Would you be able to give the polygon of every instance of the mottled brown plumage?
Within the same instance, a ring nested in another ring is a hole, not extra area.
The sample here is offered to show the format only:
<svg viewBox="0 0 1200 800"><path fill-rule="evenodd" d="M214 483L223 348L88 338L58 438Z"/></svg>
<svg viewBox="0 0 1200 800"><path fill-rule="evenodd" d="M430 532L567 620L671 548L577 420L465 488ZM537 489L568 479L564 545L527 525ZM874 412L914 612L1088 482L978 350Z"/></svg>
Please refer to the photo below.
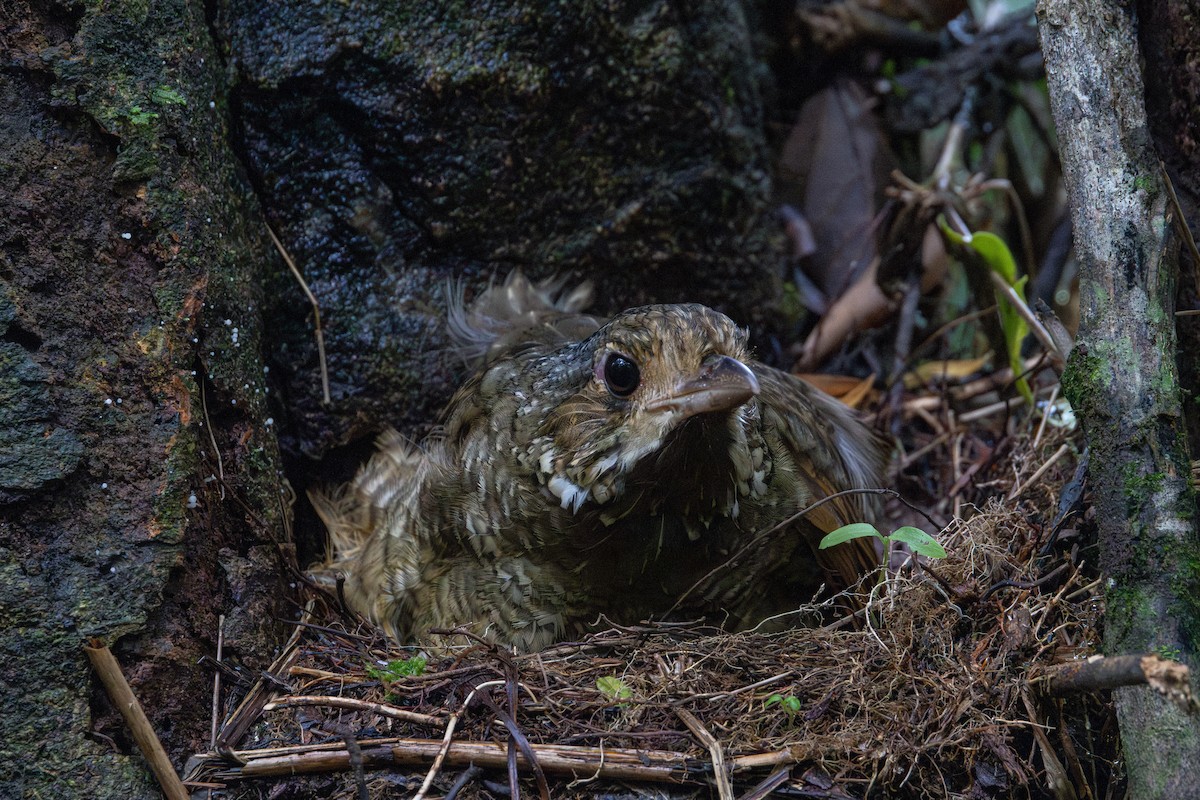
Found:
<svg viewBox="0 0 1200 800"><path fill-rule="evenodd" d="M442 429L417 448L391 432L381 436L378 452L349 485L312 497L331 534L332 558L324 571L345 573L344 594L350 606L402 641L420 640L431 628L461 626L527 651L579 633L601 614L616 622L704 614L731 627L743 627L804 602L826 577L844 586L876 562L870 548L854 543L818 553L814 547L826 531L871 516L864 494L836 498L781 530L774 527L809 504L838 490L879 486L882 456L874 436L844 407L799 379L751 360L744 333L723 315L701 305L653 305L623 312L605 323L578 313L588 294L579 290L562 300L547 286L532 286L518 272L469 307L452 309L451 329L482 366L449 402Z"/></svg>

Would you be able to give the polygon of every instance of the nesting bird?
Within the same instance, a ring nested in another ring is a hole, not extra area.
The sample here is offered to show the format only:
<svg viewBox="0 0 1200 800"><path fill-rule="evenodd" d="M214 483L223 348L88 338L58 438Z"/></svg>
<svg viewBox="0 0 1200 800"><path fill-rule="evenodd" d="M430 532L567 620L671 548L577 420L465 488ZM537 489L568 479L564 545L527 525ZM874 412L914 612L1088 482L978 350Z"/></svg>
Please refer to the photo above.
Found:
<svg viewBox="0 0 1200 800"><path fill-rule="evenodd" d="M515 273L470 305L451 308L451 331L480 367L449 402L440 429L417 448L392 431L380 437L378 451L349 485L310 495L331 536L331 558L324 571L343 573L346 603L403 643L423 638L430 629L463 626L490 639L530 651L581 633L601 615L626 625L669 615L707 618L737 630L801 604L825 581L845 587L878 562L873 551L859 540L822 552L815 548L825 532L869 518L871 504L862 493L835 497L795 520L798 511L841 490L880 486L882 455L875 437L848 409L794 376L751 360L745 333L724 315L702 305L654 305L624 311L606 322L579 312L589 299L586 289L564 294Z"/></svg>

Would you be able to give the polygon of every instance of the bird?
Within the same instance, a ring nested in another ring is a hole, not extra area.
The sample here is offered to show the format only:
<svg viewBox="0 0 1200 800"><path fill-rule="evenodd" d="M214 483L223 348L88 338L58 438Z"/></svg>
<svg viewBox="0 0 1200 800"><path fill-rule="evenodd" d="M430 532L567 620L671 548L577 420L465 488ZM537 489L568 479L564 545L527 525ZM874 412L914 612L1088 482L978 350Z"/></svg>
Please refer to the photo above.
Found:
<svg viewBox="0 0 1200 800"><path fill-rule="evenodd" d="M583 634L602 619L622 625L672 618L712 620L732 630L746 629L808 601L823 584L843 589L879 565L879 553L859 539L822 551L817 545L825 534L845 524L870 520L875 506L869 490L881 484L885 453L876 434L848 408L796 376L753 360L746 331L720 312L699 304L660 304L628 309L606 320L582 312L592 298L588 283L567 291L561 278L533 283L518 269L467 305L458 291L448 310L449 331L474 371L449 401L435 431L418 444L389 429L379 435L376 452L348 484L309 490L313 506L329 531L329 554L313 571L328 583L335 575L345 604L402 644L428 642L431 630L458 629L525 653Z"/></svg>

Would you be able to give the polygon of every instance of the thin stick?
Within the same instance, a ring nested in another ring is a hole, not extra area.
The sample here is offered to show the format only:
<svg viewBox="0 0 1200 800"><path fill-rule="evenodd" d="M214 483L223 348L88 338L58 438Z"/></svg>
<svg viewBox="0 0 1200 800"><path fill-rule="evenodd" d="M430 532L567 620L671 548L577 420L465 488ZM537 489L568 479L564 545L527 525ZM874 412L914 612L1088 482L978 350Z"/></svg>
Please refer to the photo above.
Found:
<svg viewBox="0 0 1200 800"><path fill-rule="evenodd" d="M955 318L945 323L927 337L918 345L912 349L912 355L922 352L924 348L952 329L960 325L977 320L996 311L997 305L991 305Z"/></svg>
<svg viewBox="0 0 1200 800"><path fill-rule="evenodd" d="M225 499L224 477L222 457L213 432L213 428L209 417L206 400L206 396L204 379L200 378L200 389L202 408L202 412L204 419L204 425L207 431L217 463L218 471L220 494L221 501Z"/></svg>
<svg viewBox="0 0 1200 800"><path fill-rule="evenodd" d="M922 457L944 443L951 436L950 432L943 432L936 436L928 443L912 453L905 455L902 459L900 465L901 470L905 469L910 466Z"/></svg>
<svg viewBox="0 0 1200 800"><path fill-rule="evenodd" d="M454 712L449 718L442 741L432 765L426 776L418 793L414 796L413 800L423 800L446 759L451 747L453 733L459 718L459 712ZM482 682L474 687L464 701L461 710L464 714L479 690L506 684L506 681L495 680ZM507 744L505 747L504 763L506 767L508 763Z"/></svg>
<svg viewBox="0 0 1200 800"><path fill-rule="evenodd" d="M995 290L1006 298L1017 313L1024 319L1031 331L1043 346L1060 373L1065 359L1052 337L1028 306L1011 286L996 272L989 270L989 276Z"/></svg>
<svg viewBox="0 0 1200 800"><path fill-rule="evenodd" d="M124 676L116 659L108 648L98 640L94 639L83 648L112 702L120 712L141 752L146 759L164 794L170 800L189 800L189 793L175 772L162 745Z"/></svg>
<svg viewBox="0 0 1200 800"><path fill-rule="evenodd" d="M547 774L568 775L577 778L598 775L603 779L634 780L681 783L699 780L703 771L689 767L685 754L668 751L532 744L531 748ZM423 765L435 761L438 767L464 767L473 763L487 769L505 769L507 762L507 743L401 739L382 746L370 741L361 741L364 768ZM350 765L350 755L343 746L331 749L293 748L269 757L256 757L255 751L237 751L234 755L246 761L245 765L217 773L226 781L283 775L306 774L348 770ZM524 755L518 753L518 765L524 769L532 769Z"/></svg>
<svg viewBox="0 0 1200 800"><path fill-rule="evenodd" d="M1080 692L1104 691L1126 686L1150 684L1157 691L1180 705L1185 711L1196 703L1191 698L1188 666L1181 663L1164 659L1154 654L1098 657L1054 666L1030 680L1031 684L1042 687L1051 696L1063 697Z"/></svg>
<svg viewBox="0 0 1200 800"><path fill-rule="evenodd" d="M959 415L959 421L965 424L989 417L999 412L1019 406L1025 402L1023 397L1017 396L1003 400L965 412Z"/></svg>
<svg viewBox="0 0 1200 800"><path fill-rule="evenodd" d="M682 783L697 779L708 772L709 764L689 759L686 754L671 751L548 744L533 744L532 748L548 773L614 779L630 779ZM219 777L229 780L343 770L349 768L349 754L341 741L316 744L234 751L228 754L243 765L223 771ZM442 748L444 741L418 739L382 738L359 742L365 767L428 764ZM447 766L467 766L473 762L487 768L504 768L507 756L505 744L489 742L456 742L444 760ZM738 756L727 759L733 773L797 763L814 757L810 747L797 744L782 750Z"/></svg>
<svg viewBox="0 0 1200 800"><path fill-rule="evenodd" d="M771 794L791 777L791 766L785 765L777 769L747 793L742 796L739 800L761 800Z"/></svg>
<svg viewBox="0 0 1200 800"><path fill-rule="evenodd" d="M952 388L948 394L951 401L960 402L968 400L987 392L1002 388L1012 383L1014 375L1010 367L1004 367L988 375ZM920 408L931 410L941 407L945 399L944 395L918 397L905 402L902 407L902 411L911 413ZM1036 368L1045 356L1039 355L1025 360L1023 366L1026 371Z"/></svg>
<svg viewBox="0 0 1200 800"><path fill-rule="evenodd" d="M716 783L720 800L735 800L732 782L726 763L723 748L717 740L707 729L696 716L686 709L678 708L674 711L688 728L706 747L709 751L712 761L714 779Z"/></svg>
<svg viewBox="0 0 1200 800"><path fill-rule="evenodd" d="M431 787L435 778L440 771L448 755L451 746L453 734L459 718L458 713L452 713L447 723L446 729L431 766L418 792L412 800L423 800ZM477 763L473 760L467 763L473 766ZM395 749L392 756L395 757Z"/></svg>
<svg viewBox="0 0 1200 800"><path fill-rule="evenodd" d="M1021 698L1027 710L1030 720L1030 730L1039 747L1043 760L1045 770L1046 780L1054 796L1066 800L1075 800L1077 795L1070 781L1067 771L1058 758L1045 732L1046 726L1033 722L1036 717L1036 710L1027 690L1023 690L1021 694Z"/></svg>
<svg viewBox="0 0 1200 800"><path fill-rule="evenodd" d="M1041 440L1049 418L1053 412L1054 404L1058 396L1060 386L1056 383L1052 388L1051 394L1043 408L1042 418L1033 442L1033 448L1036 450Z"/></svg>
<svg viewBox="0 0 1200 800"><path fill-rule="evenodd" d="M1049 459L1041 465L1029 479L1011 491L1006 500L1011 501L1017 498L1025 489L1034 484L1045 474L1048 469L1070 450L1070 444L1063 444Z"/></svg>
<svg viewBox="0 0 1200 800"><path fill-rule="evenodd" d="M1033 245L1033 238L1023 203L1011 181L1004 179L995 179L982 182L980 189L998 188L1004 191L1016 212L1016 216L1026 263L1025 268L1026 273L1032 276L1036 262Z"/></svg>
<svg viewBox="0 0 1200 800"><path fill-rule="evenodd" d="M306 696L291 696L267 703L263 708L264 711L300 706L324 706L373 713L399 720L438 727L445 725L447 720L438 717L405 710L394 706L346 697L310 695Z"/></svg>
<svg viewBox="0 0 1200 800"><path fill-rule="evenodd" d="M1193 264L1200 268L1200 254L1185 215L1180 204L1171 179L1163 161L1159 158L1160 173L1175 213L1175 220L1178 230L1188 247L1189 252L1193 260ZM1179 315L1190 312L1175 312ZM1199 311L1189 313L1200 313Z"/></svg>
<svg viewBox="0 0 1200 800"><path fill-rule="evenodd" d="M482 773L482 769L472 764L456 779L445 796L444 800L454 800L465 786L475 779Z"/></svg>
<svg viewBox="0 0 1200 800"><path fill-rule="evenodd" d="M218 734L217 751L224 751L237 742L260 716L264 706L276 690L277 676L284 674L297 657L299 652L298 646L304 627L296 626L280 654L268 669L255 683L239 704L226 720ZM311 600L305 605L302 621L310 619L315 600Z"/></svg>
<svg viewBox="0 0 1200 800"><path fill-rule="evenodd" d="M215 749L219 722L221 671L217 668L214 672L210 738L210 748ZM225 620L225 615L221 614L218 619L218 635L216 651L216 662L220 666L223 656L223 631Z"/></svg>
<svg viewBox="0 0 1200 800"><path fill-rule="evenodd" d="M271 227L267 224L266 228L270 237L281 256L306 295L312 307L314 318L315 336L317 344L323 394L323 402L327 405L331 404L331 399L319 304L296 265Z"/></svg>

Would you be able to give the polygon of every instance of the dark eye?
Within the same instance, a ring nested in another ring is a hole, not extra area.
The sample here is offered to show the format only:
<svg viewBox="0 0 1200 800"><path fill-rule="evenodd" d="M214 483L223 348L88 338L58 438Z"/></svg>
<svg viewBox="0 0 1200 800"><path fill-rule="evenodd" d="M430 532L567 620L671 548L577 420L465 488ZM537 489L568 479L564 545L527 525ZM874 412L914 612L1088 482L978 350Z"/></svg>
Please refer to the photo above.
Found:
<svg viewBox="0 0 1200 800"><path fill-rule="evenodd" d="M604 364L603 371L604 382L611 393L617 397L624 398L632 394L637 388L640 382L640 371L636 363L628 357L617 353L612 353L607 358Z"/></svg>

